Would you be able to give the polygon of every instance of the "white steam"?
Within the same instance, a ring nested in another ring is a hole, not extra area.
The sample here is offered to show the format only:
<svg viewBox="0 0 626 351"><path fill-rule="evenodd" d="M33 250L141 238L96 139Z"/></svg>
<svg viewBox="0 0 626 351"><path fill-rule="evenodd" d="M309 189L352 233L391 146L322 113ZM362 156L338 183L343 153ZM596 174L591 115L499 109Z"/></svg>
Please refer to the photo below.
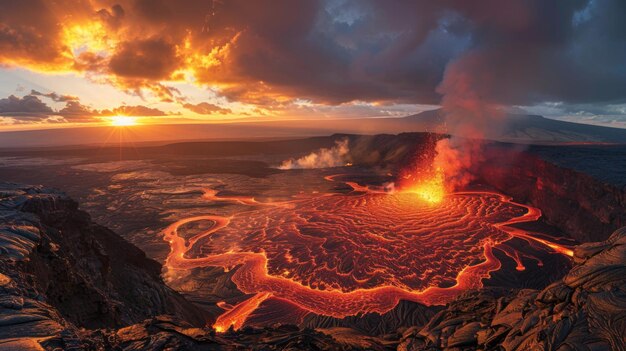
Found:
<svg viewBox="0 0 626 351"><path fill-rule="evenodd" d="M335 146L331 148L322 148L298 159L290 159L282 162L282 163L278 168L283 170L294 169L303 169L322 168L337 167L346 165L349 152L349 143L348 139L342 139L344 140L337 141Z"/></svg>

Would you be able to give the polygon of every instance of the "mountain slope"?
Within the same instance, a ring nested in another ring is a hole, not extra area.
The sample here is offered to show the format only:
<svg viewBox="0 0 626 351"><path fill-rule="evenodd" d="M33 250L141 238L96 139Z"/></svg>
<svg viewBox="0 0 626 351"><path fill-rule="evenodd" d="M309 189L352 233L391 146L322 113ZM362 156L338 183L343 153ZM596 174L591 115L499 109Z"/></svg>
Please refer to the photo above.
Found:
<svg viewBox="0 0 626 351"><path fill-rule="evenodd" d="M498 122L493 129L483 131L486 138L501 141L527 143L626 143L626 129L614 128L569 122L550 119L537 115L507 114L494 121ZM445 117L441 110L433 110L406 117L415 128L421 128L434 131L446 132L446 125L452 124Z"/></svg>

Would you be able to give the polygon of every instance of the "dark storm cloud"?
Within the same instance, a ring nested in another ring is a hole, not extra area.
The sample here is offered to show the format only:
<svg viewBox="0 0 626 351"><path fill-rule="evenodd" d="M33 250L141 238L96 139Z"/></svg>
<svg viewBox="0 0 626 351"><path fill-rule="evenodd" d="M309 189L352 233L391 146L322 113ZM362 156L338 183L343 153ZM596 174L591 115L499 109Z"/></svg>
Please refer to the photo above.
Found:
<svg viewBox="0 0 626 351"><path fill-rule="evenodd" d="M238 17L238 6L216 7L216 15L212 19L219 28L222 23L241 30L229 49L226 64L199 71L199 80L213 83L226 82L237 83L222 90L230 99L265 103L265 98L297 97L325 103L335 104L355 100L377 101L382 100L408 100L415 101L419 98L425 102L437 100L433 88L439 80L445 66L445 59L440 61L440 56L447 56L451 50L444 50L432 56L428 46L437 45L428 39L430 35L446 36L443 32L437 33L432 22L437 20L426 19L427 23L417 19L419 11L414 2L387 2L388 7L363 2L347 3L334 7L330 3L309 1L304 7L293 1L282 13L274 13L272 6L262 2L253 11L247 11L243 18ZM399 14L405 14L400 18L392 19ZM454 41L454 37L441 39ZM345 12L348 18L340 16ZM254 13L264 13L260 17Z"/></svg>
<svg viewBox="0 0 626 351"><path fill-rule="evenodd" d="M208 69L204 78L208 82L230 81L242 84L224 89L224 93L233 99L260 101L268 96L287 95L329 103L338 103L353 100L388 100L436 103L460 70L467 75L476 95L501 104L524 103L551 100L601 102L624 98L626 47L624 22L621 15L626 15L623 1L570 1L566 2L520 1L501 2L429 1L339 1L311 4L318 10L313 20L309 12L301 13L296 9L291 12L295 18L301 18L293 30L278 34L255 25L263 16L240 20L252 24L243 31L232 46L225 69ZM217 6L215 19L236 17L236 10ZM443 83L438 95L435 90L443 79Z"/></svg>
<svg viewBox="0 0 626 351"><path fill-rule="evenodd" d="M117 50L111 58L109 64L110 71L118 77L157 80L167 79L180 64L176 55L176 51L174 45L161 38L152 38L145 40L128 41L119 45Z"/></svg>
<svg viewBox="0 0 626 351"><path fill-rule="evenodd" d="M36 96L31 95L27 95L21 98L11 95L9 97L0 99L0 116L6 116L27 119L42 119L47 117L54 112L51 108Z"/></svg>
<svg viewBox="0 0 626 351"><path fill-rule="evenodd" d="M75 100L67 101L65 107L64 107L54 114L63 117L66 121L73 122L90 122L99 121L95 117L99 115L98 111L94 110L88 106L83 105L79 101Z"/></svg>
<svg viewBox="0 0 626 351"><path fill-rule="evenodd" d="M338 104L351 101L438 103L443 95L467 94L493 103L522 105L554 101L573 103L619 103L626 100L626 2L619 0L573 0L569 1L515 0L508 1L414 0L379 1L373 0L257 0L208 1L122 0L95 7L89 1L55 2L6 0L0 3L0 56L2 63L42 70L75 70L98 76L122 89L141 94L141 89L147 89L165 101L179 101L183 98L167 84L191 76L196 83L211 86L228 99L271 106L299 99L328 104ZM102 24L102 31L88 32L91 42L81 43L82 38L68 35L67 28L94 22Z"/></svg>
<svg viewBox="0 0 626 351"><path fill-rule="evenodd" d="M476 96L494 103L526 103L549 100L609 100L614 98L610 92L599 94L604 89L601 85L609 83L609 79L598 79L594 82L584 78L592 76L599 77L598 63L576 52L578 47L587 45L584 35L589 29L583 26L597 27L590 23L578 24L575 17L584 11L591 11L600 4L583 1L553 2L549 1L516 1L502 2L486 1L479 7L466 2L460 2L456 9L468 22L467 30L471 33L472 45L449 64L438 92L445 94L452 93L468 94L458 89L471 89ZM604 69L618 75L623 68L613 65ZM608 51L614 50L612 41L605 41L602 45ZM606 17L598 13L593 17ZM601 22L608 18L595 18ZM605 1L602 6L608 6L609 2ZM601 43L604 38L597 38Z"/></svg>
<svg viewBox="0 0 626 351"><path fill-rule="evenodd" d="M76 97L72 97L67 95L60 95L53 92L46 94L34 90L29 94L21 98L13 95L0 100L0 116L9 117L18 123L37 122L47 121L52 122L66 121L75 122L90 122L98 120L94 118L98 113L90 108L81 104ZM65 102L66 106L57 112L37 97L42 96L47 97L57 102ZM64 117L59 121L58 116Z"/></svg>

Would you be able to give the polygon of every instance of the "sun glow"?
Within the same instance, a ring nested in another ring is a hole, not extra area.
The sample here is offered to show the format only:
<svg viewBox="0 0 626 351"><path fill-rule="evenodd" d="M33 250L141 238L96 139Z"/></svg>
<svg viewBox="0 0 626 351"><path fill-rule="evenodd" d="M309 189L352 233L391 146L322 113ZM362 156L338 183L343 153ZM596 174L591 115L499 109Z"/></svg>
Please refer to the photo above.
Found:
<svg viewBox="0 0 626 351"><path fill-rule="evenodd" d="M112 51L115 46L116 42L109 34L106 27L101 22L86 22L65 27L63 31L63 41L71 51L67 54L71 57L78 57L82 52L99 53L107 56Z"/></svg>
<svg viewBox="0 0 626 351"><path fill-rule="evenodd" d="M113 116L109 118L109 122L111 126L121 127L126 126L132 126L137 125L137 122L136 117L124 116Z"/></svg>

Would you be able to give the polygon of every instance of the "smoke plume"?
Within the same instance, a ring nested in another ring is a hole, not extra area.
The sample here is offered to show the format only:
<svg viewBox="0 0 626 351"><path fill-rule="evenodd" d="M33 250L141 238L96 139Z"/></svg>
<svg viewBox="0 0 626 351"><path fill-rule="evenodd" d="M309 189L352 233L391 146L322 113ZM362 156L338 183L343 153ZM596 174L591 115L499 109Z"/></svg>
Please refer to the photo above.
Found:
<svg viewBox="0 0 626 351"><path fill-rule="evenodd" d="M468 185L474 179L473 174L484 160L482 147L486 133L496 132L504 126L503 107L489 99L489 95L483 92L488 91L494 80L487 69L483 69L485 60L480 51L465 56L449 65L446 70L443 80L436 91L443 95L441 103L448 133L452 136L448 139L442 139L437 142L435 150L434 168L443 174L447 190L458 190Z"/></svg>
<svg viewBox="0 0 626 351"><path fill-rule="evenodd" d="M594 47L593 42L601 42L600 46L607 44L607 56L612 56L610 48L616 46L603 41L600 35L590 34L605 32L624 33L623 24L610 24L613 29L609 30L607 24L612 23L610 13L623 13L624 1L590 1L580 0L561 2L534 0L512 0L514 1L448 2L459 16L464 19L461 32L468 34L471 41L467 49L447 63L442 80L436 90L442 96L441 103L450 139L439 142L434 166L445 175L446 184L453 188L465 187L484 161L483 150L485 136L497 134L507 124L503 107L531 104L543 101L572 101L578 99L594 99L590 92L604 88L595 85L599 80L598 67L601 63L591 49L579 49L585 46ZM611 76L618 77L614 71Z"/></svg>
<svg viewBox="0 0 626 351"><path fill-rule="evenodd" d="M298 159L290 159L283 162L278 168L283 170L294 169L304 169L323 168L344 166L347 161L347 157L350 151L348 138L343 140L337 141L335 146L331 148L322 148Z"/></svg>

